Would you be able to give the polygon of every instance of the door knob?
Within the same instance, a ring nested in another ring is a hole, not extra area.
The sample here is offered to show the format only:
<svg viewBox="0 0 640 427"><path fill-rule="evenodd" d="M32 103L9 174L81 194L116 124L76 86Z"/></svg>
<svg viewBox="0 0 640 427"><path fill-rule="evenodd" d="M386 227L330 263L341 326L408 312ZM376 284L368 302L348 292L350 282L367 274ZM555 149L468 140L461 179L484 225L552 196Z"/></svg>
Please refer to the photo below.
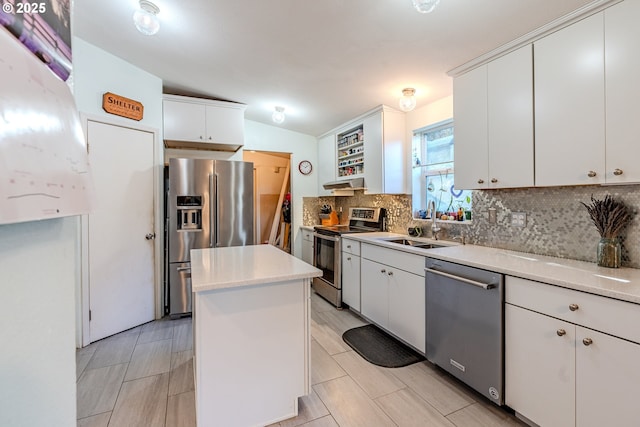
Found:
<svg viewBox="0 0 640 427"><path fill-rule="evenodd" d="M589 171L587 175L588 175L588 177L592 178L596 176L598 174L594 171Z"/></svg>
<svg viewBox="0 0 640 427"><path fill-rule="evenodd" d="M392 270L391 272L390 270L387 274L390 276L394 275L393 274Z"/></svg>
<svg viewBox="0 0 640 427"><path fill-rule="evenodd" d="M496 183L499 181L495 178L492 178L491 181L491 183Z"/></svg>
<svg viewBox="0 0 640 427"><path fill-rule="evenodd" d="M563 336L566 335L566 331L563 329L558 329L557 331L557 335L559 336Z"/></svg>
<svg viewBox="0 0 640 427"><path fill-rule="evenodd" d="M386 273L386 270L385 269L381 269L380 272L382 273Z"/></svg>
<svg viewBox="0 0 640 427"><path fill-rule="evenodd" d="M594 341L590 338L584 338L582 341L585 346L588 346L592 344L593 342Z"/></svg>
<svg viewBox="0 0 640 427"><path fill-rule="evenodd" d="M479 184L483 184L484 182L484 180L482 179L478 179L477 183Z"/></svg>
<svg viewBox="0 0 640 427"><path fill-rule="evenodd" d="M146 234L145 237L146 240L151 240L155 239L155 233L148 233L150 234Z"/></svg>
<svg viewBox="0 0 640 427"><path fill-rule="evenodd" d="M623 173L624 172L620 169L616 169L618 168L614 169L613 174L616 176L622 175Z"/></svg>
<svg viewBox="0 0 640 427"><path fill-rule="evenodd" d="M576 304L570 304L569 307L570 311L577 311L579 308L580 307Z"/></svg>

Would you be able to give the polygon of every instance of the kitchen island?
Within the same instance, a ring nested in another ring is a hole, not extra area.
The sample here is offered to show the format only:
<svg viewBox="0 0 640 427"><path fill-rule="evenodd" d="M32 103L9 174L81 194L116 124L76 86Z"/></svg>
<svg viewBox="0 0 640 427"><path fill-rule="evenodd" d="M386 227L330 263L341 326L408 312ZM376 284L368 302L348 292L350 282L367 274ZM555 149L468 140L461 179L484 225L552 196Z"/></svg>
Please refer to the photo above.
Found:
<svg viewBox="0 0 640 427"><path fill-rule="evenodd" d="M310 393L310 284L313 277L321 276L322 271L270 245L249 246L191 250L194 340L194 360L197 426L263 426L296 416L298 412L298 397Z"/></svg>

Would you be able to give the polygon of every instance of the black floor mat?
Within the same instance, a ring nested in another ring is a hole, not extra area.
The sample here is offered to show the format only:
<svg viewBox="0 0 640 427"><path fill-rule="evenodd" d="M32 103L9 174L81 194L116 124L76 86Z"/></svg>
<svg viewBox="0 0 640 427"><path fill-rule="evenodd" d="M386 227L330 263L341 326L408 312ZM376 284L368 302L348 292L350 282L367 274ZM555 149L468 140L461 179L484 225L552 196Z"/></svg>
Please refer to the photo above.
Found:
<svg viewBox="0 0 640 427"><path fill-rule="evenodd" d="M405 366L425 360L422 355L392 337L374 325L370 324L348 330L342 335L343 340L352 348L366 360L376 365L386 367L393 368Z"/></svg>

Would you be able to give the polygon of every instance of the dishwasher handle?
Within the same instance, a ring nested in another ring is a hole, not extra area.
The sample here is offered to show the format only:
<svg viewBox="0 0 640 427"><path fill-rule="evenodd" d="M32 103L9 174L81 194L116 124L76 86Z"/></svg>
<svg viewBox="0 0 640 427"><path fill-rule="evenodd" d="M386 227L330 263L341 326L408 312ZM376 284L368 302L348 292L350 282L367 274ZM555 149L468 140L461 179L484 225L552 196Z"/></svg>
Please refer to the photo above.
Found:
<svg viewBox="0 0 640 427"><path fill-rule="evenodd" d="M433 269L429 268L425 268L425 271L431 273L452 279L463 282L467 284L482 288L488 290L495 288L496 286L495 284L479 282L477 281L465 278L448 273Z"/></svg>

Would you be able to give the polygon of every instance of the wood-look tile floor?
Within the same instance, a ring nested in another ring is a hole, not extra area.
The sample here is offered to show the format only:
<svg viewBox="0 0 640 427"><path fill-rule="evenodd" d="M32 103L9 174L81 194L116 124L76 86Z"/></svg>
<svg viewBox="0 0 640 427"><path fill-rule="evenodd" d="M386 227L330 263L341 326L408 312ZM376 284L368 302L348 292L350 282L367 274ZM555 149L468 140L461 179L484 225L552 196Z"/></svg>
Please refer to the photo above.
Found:
<svg viewBox="0 0 640 427"><path fill-rule="evenodd" d="M310 395L300 398L298 417L275 424L270 427L330 427L385 426L468 427L524 426L519 420L491 403L441 370L426 362L395 369L377 367L365 361L342 341L341 334L348 329L365 324L358 316L347 310L337 310L314 293L311 300L312 330L312 389ZM191 318L172 321L164 320L152 322L95 343L77 351L78 405L78 427L154 426L167 427L195 426L195 406L193 376Z"/></svg>

